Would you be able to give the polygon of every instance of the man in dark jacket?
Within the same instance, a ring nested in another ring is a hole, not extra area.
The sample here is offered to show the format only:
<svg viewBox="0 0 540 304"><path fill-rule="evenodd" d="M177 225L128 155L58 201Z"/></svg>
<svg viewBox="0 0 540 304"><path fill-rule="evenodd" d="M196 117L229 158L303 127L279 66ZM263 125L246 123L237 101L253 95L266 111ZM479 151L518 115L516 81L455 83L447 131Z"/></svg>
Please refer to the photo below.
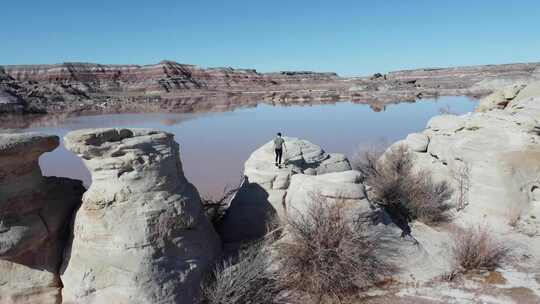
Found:
<svg viewBox="0 0 540 304"><path fill-rule="evenodd" d="M275 151L275 164L277 167L281 167L281 164L283 152L284 147L286 151L286 149L285 140L282 138L281 133L277 133L277 136L273 139Z"/></svg>

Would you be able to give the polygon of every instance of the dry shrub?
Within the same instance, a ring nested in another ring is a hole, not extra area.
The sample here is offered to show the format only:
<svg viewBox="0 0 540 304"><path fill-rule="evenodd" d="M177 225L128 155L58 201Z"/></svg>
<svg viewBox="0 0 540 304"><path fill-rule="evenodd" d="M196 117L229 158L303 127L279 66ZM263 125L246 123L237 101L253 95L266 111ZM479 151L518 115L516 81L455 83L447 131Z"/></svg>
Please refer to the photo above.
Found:
<svg viewBox="0 0 540 304"><path fill-rule="evenodd" d="M353 294L374 284L382 277L390 273L393 268L378 258L376 253L377 245L374 237L368 235L360 226L355 224L353 219L346 216L343 204L332 202L316 197L305 212L286 219L284 230L286 235L281 241L276 243L275 249L278 268L276 275L281 288L290 291L294 294L298 292L314 296L320 300L324 295L339 299L346 298Z"/></svg>
<svg viewBox="0 0 540 304"><path fill-rule="evenodd" d="M214 271L212 279L202 288L204 300L204 303L211 304L245 304L249 303L258 304L265 304L273 303L278 291L274 276L269 270L270 263L269 244L265 241L261 241L246 246L241 250L236 258L225 261L218 265Z"/></svg>
<svg viewBox="0 0 540 304"><path fill-rule="evenodd" d="M452 250L453 257L455 265L455 272L460 273L464 273L472 271L491 271L497 268L509 258L510 252L510 248L494 238L494 236L484 227L470 227L456 234L454 238L454 244Z"/></svg>
<svg viewBox="0 0 540 304"><path fill-rule="evenodd" d="M392 149L383 155L382 159L378 158L376 154L367 153L357 169L364 175L365 183L369 185L373 194L372 198L384 207L393 218L407 222L417 219L428 224L433 224L448 221L449 217L448 212L452 207L449 201L452 195L452 190L447 182L435 182L429 172L425 171L414 172L413 168L412 155L405 146L401 145Z"/></svg>
<svg viewBox="0 0 540 304"><path fill-rule="evenodd" d="M461 211L467 206L468 202L468 195L470 190L471 182L470 183L471 168L470 164L465 164L451 171L451 176L455 183L457 187L457 196L456 207L457 211Z"/></svg>

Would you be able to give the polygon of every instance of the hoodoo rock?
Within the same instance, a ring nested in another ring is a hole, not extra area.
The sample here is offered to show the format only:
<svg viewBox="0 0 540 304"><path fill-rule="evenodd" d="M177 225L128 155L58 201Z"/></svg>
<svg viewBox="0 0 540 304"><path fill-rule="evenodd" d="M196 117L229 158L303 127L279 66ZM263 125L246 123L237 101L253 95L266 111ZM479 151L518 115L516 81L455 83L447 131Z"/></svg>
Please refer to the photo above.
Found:
<svg viewBox="0 0 540 304"><path fill-rule="evenodd" d="M142 129L95 129L70 132L65 138L67 148L81 157L92 175L92 184L83 197L83 202L74 219L73 235L67 248L61 276L64 284L63 299L67 303L197 303L201 279L211 267L215 258L221 253L220 241L211 224L204 214L199 193L185 178L179 156L179 147L171 134L159 131Z"/></svg>
<svg viewBox="0 0 540 304"><path fill-rule="evenodd" d="M38 161L40 155L56 148L59 143L59 137L32 133L25 134L0 134L0 303L61 303L61 285L58 270L61 264L64 245L68 234L69 221L74 210L80 203L84 189L82 182L63 178L42 176Z"/></svg>
<svg viewBox="0 0 540 304"><path fill-rule="evenodd" d="M229 209L219 225L219 232L224 242L233 244L258 238L264 234L269 223L275 215L282 217L286 214L285 199L292 176L297 174L318 175L326 173L346 171L351 169L348 159L343 154L327 153L320 147L306 140L285 137L286 150L284 154L285 165L281 167L274 166L274 149L273 142L269 142L251 154L244 166L244 172L245 180L238 192L231 202Z"/></svg>

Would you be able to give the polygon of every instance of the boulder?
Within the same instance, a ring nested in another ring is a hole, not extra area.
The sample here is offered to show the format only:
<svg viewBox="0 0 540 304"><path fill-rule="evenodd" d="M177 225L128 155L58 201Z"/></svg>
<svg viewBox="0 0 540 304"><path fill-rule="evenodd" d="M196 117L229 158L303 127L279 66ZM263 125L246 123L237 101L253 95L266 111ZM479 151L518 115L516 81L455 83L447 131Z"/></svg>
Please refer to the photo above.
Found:
<svg viewBox="0 0 540 304"><path fill-rule="evenodd" d="M221 248L218 236L203 211L199 194L193 185L185 178L179 156L179 147L171 134L155 130L139 129L93 129L70 132L65 137L66 147L82 158L91 173L93 182L83 197L83 202L74 219L73 231L61 270L61 277L64 284L62 293L65 303L196 303L199 299L199 288L202 278L210 269Z"/></svg>
<svg viewBox="0 0 540 304"><path fill-rule="evenodd" d="M218 226L218 231L225 243L235 244L261 237L267 230L269 224L275 216L282 217L286 214L285 199L292 175L319 175L327 173L347 171L351 169L348 159L342 154L327 153L320 147L306 140L295 138L285 137L284 166L277 168L274 163L274 151L273 142L268 142L251 154L244 167L245 181L232 201L224 217Z"/></svg>
<svg viewBox="0 0 540 304"><path fill-rule="evenodd" d="M39 167L38 160L41 154L54 150L59 145L59 138L55 136L33 133L0 134L0 303L60 303L62 286L58 272L62 259L63 250L68 233L67 226L74 210L80 203L84 188L81 181L70 180L66 178L44 177Z"/></svg>
<svg viewBox="0 0 540 304"><path fill-rule="evenodd" d="M427 128L436 132L441 132L445 133L448 132L452 133L458 130L463 128L464 119L459 116L448 114L436 116L429 120L427 124Z"/></svg>
<svg viewBox="0 0 540 304"><path fill-rule="evenodd" d="M478 106L475 111L479 112L483 112L488 111L494 109L504 109L511 100L515 98L518 94L526 85L521 83L506 86L501 89L496 90L489 95L481 99Z"/></svg>
<svg viewBox="0 0 540 304"><path fill-rule="evenodd" d="M429 141L429 137L427 135L419 133L411 133L406 137L405 142L408 147L413 151L418 152L426 152Z"/></svg>
<svg viewBox="0 0 540 304"><path fill-rule="evenodd" d="M360 183L361 177L360 172L351 170L342 172L325 174L316 176L312 176L303 174L299 174L292 176L290 185L285 202L286 213L288 217L293 217L299 214L305 214L308 208L315 200L320 199L326 202L331 201L343 203L347 203L351 202L356 203L366 198L364 186ZM365 207L370 204L364 203Z"/></svg>
<svg viewBox="0 0 540 304"><path fill-rule="evenodd" d="M540 81L536 81L530 83L523 87L523 89L519 91L519 93L514 97L510 103L510 105L514 105L517 102L532 98L536 98L540 97Z"/></svg>

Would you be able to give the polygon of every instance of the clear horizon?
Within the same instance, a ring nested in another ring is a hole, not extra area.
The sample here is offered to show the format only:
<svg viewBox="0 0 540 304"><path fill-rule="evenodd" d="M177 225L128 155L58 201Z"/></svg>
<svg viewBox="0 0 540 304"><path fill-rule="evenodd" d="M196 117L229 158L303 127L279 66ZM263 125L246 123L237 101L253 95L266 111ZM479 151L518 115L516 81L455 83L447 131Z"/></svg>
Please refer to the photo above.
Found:
<svg viewBox="0 0 540 304"><path fill-rule="evenodd" d="M4 3L6 27L0 31L0 39L5 42L0 51L0 65L25 64L52 64L66 62L87 62L105 64L154 64L164 60L207 67L227 67L253 69L263 73L287 70L306 70L322 72L335 72L342 76L365 76L373 73L407 69L533 62L540 62L540 27L536 24L540 17L540 2L529 0L515 1L511 3L499 0L474 2L459 0L448 3L423 0L371 2L361 1L336 1L332 3L318 3L306 0L261 2L249 1L200 1L196 3L183 1L104 1L80 2L63 0L48 2L37 1Z"/></svg>

